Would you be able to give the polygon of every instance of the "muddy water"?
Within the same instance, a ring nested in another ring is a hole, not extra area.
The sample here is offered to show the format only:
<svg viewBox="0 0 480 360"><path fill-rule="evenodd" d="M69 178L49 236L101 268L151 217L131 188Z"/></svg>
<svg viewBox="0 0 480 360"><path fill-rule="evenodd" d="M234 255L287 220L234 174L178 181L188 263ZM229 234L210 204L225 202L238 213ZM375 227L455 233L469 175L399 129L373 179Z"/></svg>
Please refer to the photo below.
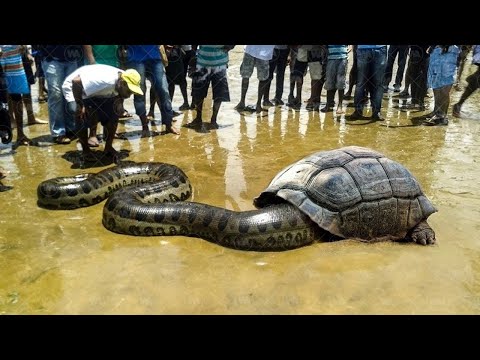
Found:
<svg viewBox="0 0 480 360"><path fill-rule="evenodd" d="M140 121L136 118L122 122L118 131L125 134L127 140L115 140L114 145L118 150L129 151L127 159L137 161L161 161L176 164L188 174L194 187L194 200L239 211L253 209L252 200L281 168L312 152L350 145L369 146L404 164L419 179L425 193L440 210L428 220L437 234L438 245L430 247L395 243L367 244L353 240L316 244L295 250L277 253L244 252L221 247L201 239L181 237L137 237L115 234L105 229L101 222L103 204L71 211L49 211L36 206L36 189L39 182L53 177L98 171L111 165L101 165L88 169L78 168L74 160L80 148L76 141L69 145L51 145L47 124L27 127L26 134L39 142L39 146L21 147L13 152L11 145L0 145L0 168L8 176L2 182L15 188L0 195L0 313L11 314L474 314L480 313L480 197L479 181L480 127L479 92L464 104L465 119L451 119L448 127L413 127L410 118L416 114L397 110L391 94L384 99L383 114L388 118L384 124L361 121L350 123L340 116L302 110L297 113L285 107L269 108L267 116L241 115L233 110L240 97L239 68L243 46L237 46L231 53L229 80L232 102L222 104L218 120L222 129L205 133L181 127L181 136L170 135L139 139ZM246 104L255 104L257 81L252 77ZM177 119L178 127L192 120L193 111L188 111ZM47 120L46 105L35 104L36 116ZM173 104L178 107L182 102L178 89ZM309 97L309 80L307 76L303 96ZM126 109L135 113L130 99ZM289 92L287 75L284 98ZM453 102L461 95L452 91ZM467 65L466 74L474 70Z"/></svg>

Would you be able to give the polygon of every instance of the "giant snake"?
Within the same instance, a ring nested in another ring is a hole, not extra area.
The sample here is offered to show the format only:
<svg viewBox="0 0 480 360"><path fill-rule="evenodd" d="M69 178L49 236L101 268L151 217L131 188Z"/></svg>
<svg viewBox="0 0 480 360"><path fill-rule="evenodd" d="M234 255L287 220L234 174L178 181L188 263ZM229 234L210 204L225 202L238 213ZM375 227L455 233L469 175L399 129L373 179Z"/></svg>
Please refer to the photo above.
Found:
<svg viewBox="0 0 480 360"><path fill-rule="evenodd" d="M108 198L104 206L102 222L105 228L113 232L137 236L187 236L201 238L226 247L242 250L265 251L278 251L292 249L312 243L319 234L319 227L295 206L286 202L275 203L261 209L246 211L234 211L206 204L188 201L192 193L192 187L186 174L179 168L171 164L155 162L124 162L119 165L94 173L86 173L70 177L58 177L41 182L37 187L38 205L50 209L72 209L94 205Z"/></svg>

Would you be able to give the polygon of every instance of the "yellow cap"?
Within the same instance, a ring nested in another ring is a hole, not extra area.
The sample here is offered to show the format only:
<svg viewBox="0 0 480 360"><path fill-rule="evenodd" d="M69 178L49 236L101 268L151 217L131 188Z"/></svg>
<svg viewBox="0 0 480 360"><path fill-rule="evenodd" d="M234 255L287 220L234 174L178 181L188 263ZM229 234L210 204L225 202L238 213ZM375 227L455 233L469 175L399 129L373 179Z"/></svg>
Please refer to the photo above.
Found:
<svg viewBox="0 0 480 360"><path fill-rule="evenodd" d="M130 90L134 93L139 95L143 95L143 91L140 87L141 77L139 73L134 69L126 69L121 75L122 79L125 80Z"/></svg>

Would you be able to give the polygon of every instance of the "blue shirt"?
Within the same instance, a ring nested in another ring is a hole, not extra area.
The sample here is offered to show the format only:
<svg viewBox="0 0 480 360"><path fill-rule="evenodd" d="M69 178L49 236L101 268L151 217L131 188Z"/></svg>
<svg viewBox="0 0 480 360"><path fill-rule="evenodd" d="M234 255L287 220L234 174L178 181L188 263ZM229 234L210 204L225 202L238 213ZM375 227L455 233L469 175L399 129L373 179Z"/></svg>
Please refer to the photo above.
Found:
<svg viewBox="0 0 480 360"><path fill-rule="evenodd" d="M161 60L161 57L159 49L159 45L128 45L127 47L128 57L128 61L134 62L136 63L140 63L146 60Z"/></svg>

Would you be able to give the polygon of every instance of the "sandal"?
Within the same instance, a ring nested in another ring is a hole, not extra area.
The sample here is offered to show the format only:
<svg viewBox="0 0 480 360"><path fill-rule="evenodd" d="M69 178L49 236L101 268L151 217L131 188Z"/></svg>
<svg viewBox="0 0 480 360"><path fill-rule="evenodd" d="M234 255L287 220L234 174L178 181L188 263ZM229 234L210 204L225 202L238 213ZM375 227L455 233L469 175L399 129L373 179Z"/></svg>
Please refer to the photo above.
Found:
<svg viewBox="0 0 480 360"><path fill-rule="evenodd" d="M128 118L132 118L133 116L126 110L124 110L122 114L118 117L122 119Z"/></svg>
<svg viewBox="0 0 480 360"><path fill-rule="evenodd" d="M26 146L33 145L33 144L32 140L24 136L17 140L16 145L19 146L23 145Z"/></svg>
<svg viewBox="0 0 480 360"><path fill-rule="evenodd" d="M69 144L71 143L71 139L64 135L62 135L55 138L54 141L57 144Z"/></svg>
<svg viewBox="0 0 480 360"><path fill-rule="evenodd" d="M170 133L177 135L180 135L180 132L176 129L171 126L167 126L166 128L166 132L167 134Z"/></svg>
<svg viewBox="0 0 480 360"><path fill-rule="evenodd" d="M99 147L99 142L97 138L96 137L93 137L89 138L87 142L89 147Z"/></svg>
<svg viewBox="0 0 480 360"><path fill-rule="evenodd" d="M448 125L448 119L445 117L443 117L435 115L435 116L426 120L422 123L422 125L427 126L435 126L439 125L440 126L444 126Z"/></svg>

